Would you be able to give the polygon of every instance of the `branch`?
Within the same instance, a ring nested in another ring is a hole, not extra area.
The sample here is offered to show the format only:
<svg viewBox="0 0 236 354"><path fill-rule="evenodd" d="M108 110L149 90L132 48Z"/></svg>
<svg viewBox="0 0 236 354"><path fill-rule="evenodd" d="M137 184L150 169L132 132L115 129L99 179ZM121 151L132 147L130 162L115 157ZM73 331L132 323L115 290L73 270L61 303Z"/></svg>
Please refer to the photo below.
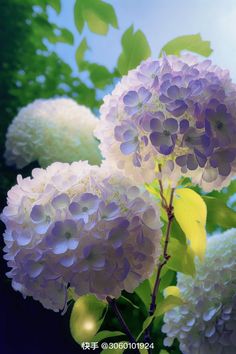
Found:
<svg viewBox="0 0 236 354"><path fill-rule="evenodd" d="M156 299L158 292L160 284L161 278L161 273L162 269L164 266L168 261L170 257L168 254L168 246L170 235L171 225L174 218L173 198L174 196L174 188L172 188L171 193L169 205L167 202L163 192L163 187L161 179L159 179L160 193L163 208L165 209L168 219L167 229L166 232L165 241L163 249L163 253L162 257L163 259L158 265L157 270L157 274L153 290L151 297L151 302L149 310L149 316L153 315L156 309ZM145 332L145 336L144 338L149 344L151 341L151 334L150 336L151 328L151 323L147 328ZM151 354L152 352L151 348L147 351ZM161 173L161 167L159 164L159 170Z"/></svg>
<svg viewBox="0 0 236 354"><path fill-rule="evenodd" d="M114 312L122 327L124 331L129 339L130 343L134 343L137 344L137 343L125 321L117 306L116 299L108 296L107 295L106 299L108 303ZM135 349L134 348L134 353L140 354L139 350L137 345Z"/></svg>

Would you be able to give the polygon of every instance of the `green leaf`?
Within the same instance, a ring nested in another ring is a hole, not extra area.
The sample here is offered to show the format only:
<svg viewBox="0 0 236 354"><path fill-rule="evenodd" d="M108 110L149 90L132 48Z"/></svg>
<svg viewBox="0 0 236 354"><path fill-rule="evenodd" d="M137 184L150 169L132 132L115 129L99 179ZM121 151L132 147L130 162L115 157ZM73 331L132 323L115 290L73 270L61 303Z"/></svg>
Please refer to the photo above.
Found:
<svg viewBox="0 0 236 354"><path fill-rule="evenodd" d="M89 64L89 68L88 69L90 73L90 78L95 87L102 89L108 85L112 84L113 82L114 77L112 73L110 73L108 69L104 66L93 63L94 64Z"/></svg>
<svg viewBox="0 0 236 354"><path fill-rule="evenodd" d="M80 61L79 66L80 71L88 71L89 73L90 79L93 84L96 88L102 89L109 85L113 84L113 80L114 80L116 74L115 72L111 73L106 67L95 63L91 63L87 61L84 60Z"/></svg>
<svg viewBox="0 0 236 354"><path fill-rule="evenodd" d="M164 297L166 298L168 296L174 295L172 296L180 297L180 289L176 286L169 286L165 288L164 291Z"/></svg>
<svg viewBox="0 0 236 354"><path fill-rule="evenodd" d="M190 189L186 188L176 190L173 204L174 208L174 214L176 219L187 238L190 242L190 245L194 253L202 260L203 260L205 254L206 246L206 228L205 230L207 212L206 205L204 201L199 194Z"/></svg>
<svg viewBox="0 0 236 354"><path fill-rule="evenodd" d="M95 296L91 295L86 295L81 297L76 301L72 310L70 321L70 327L71 333L75 341L80 344L84 341L90 341L95 335L99 329L102 323L106 313L107 309L107 304L104 302L98 300Z"/></svg>
<svg viewBox="0 0 236 354"><path fill-rule="evenodd" d="M140 349L142 348L139 349L140 353L141 354L148 354L148 350L144 348Z"/></svg>
<svg viewBox="0 0 236 354"><path fill-rule="evenodd" d="M105 331L101 331L96 334L93 338L93 342L99 342L105 339L115 337L123 336L127 335L122 332L118 331L113 331L103 330Z"/></svg>
<svg viewBox="0 0 236 354"><path fill-rule="evenodd" d="M186 35L178 37L170 41L161 49L160 56L164 51L167 55L171 54L176 55L180 55L183 50L194 52L206 57L210 56L210 55L213 51L210 46L210 42L209 41L205 41L202 39L200 34L197 34L193 35Z"/></svg>
<svg viewBox="0 0 236 354"><path fill-rule="evenodd" d="M54 30L58 31L58 33L53 32L49 33L48 31L47 37L50 42L54 44L59 42L66 43L72 45L73 45L74 41L74 39L73 35L68 29L64 28L60 28L55 25L53 26Z"/></svg>
<svg viewBox="0 0 236 354"><path fill-rule="evenodd" d="M154 179L150 184L146 183L145 182L145 187L148 191L150 193L157 198L160 199L160 191L159 184L157 179Z"/></svg>
<svg viewBox="0 0 236 354"><path fill-rule="evenodd" d="M225 204L229 203L230 207L236 207L236 201L230 201L231 197L233 197L236 193L236 179L235 179L231 181L231 182L228 186L222 189L221 191L217 191L215 190L207 194L207 196L215 197L215 198L219 199L225 203Z"/></svg>
<svg viewBox="0 0 236 354"><path fill-rule="evenodd" d="M117 68L121 75L126 75L129 70L134 68L139 65L141 61L147 59L151 54L151 50L147 40L145 36L141 30L135 32L132 24L125 32L122 37L122 52L118 60Z"/></svg>
<svg viewBox="0 0 236 354"><path fill-rule="evenodd" d="M195 276L195 271L194 254L190 247L186 244L185 245L181 243L176 239L171 237L169 242L168 249L168 253L170 257L166 266L167 267L177 272L180 272L188 275Z"/></svg>
<svg viewBox="0 0 236 354"><path fill-rule="evenodd" d="M49 5L59 14L61 11L61 0L49 0Z"/></svg>
<svg viewBox="0 0 236 354"><path fill-rule="evenodd" d="M89 29L93 32L102 35L108 34L107 33L110 25L114 27L114 28L118 28L118 24L116 15L113 6L110 4L101 0L76 0L74 11L74 17L76 26L79 32L81 33L83 29L85 22L87 22Z"/></svg>
<svg viewBox="0 0 236 354"><path fill-rule="evenodd" d="M161 278L161 282L159 288L159 293L162 293L166 287L173 285L176 283L176 272L172 270L167 268L168 267L164 267L163 269L162 267Z"/></svg>
<svg viewBox="0 0 236 354"><path fill-rule="evenodd" d="M176 220L175 219L172 221L171 230L171 238L174 238L178 240L181 244L185 245L187 244L187 240L185 235L183 231Z"/></svg>
<svg viewBox="0 0 236 354"><path fill-rule="evenodd" d="M143 324L141 332L139 333L136 339L136 341L139 341L142 336L147 328L150 326L155 318L156 317L163 315L166 311L168 311L177 306L179 306L183 304L183 302L180 296L168 295L166 298L159 302L157 304L158 307L155 312L154 315L147 317Z"/></svg>
<svg viewBox="0 0 236 354"><path fill-rule="evenodd" d="M162 349L159 354L169 354L169 352L165 350Z"/></svg>
<svg viewBox="0 0 236 354"><path fill-rule="evenodd" d="M125 349L115 349L113 348L112 350L110 349L103 349L101 353L102 354L111 354L111 351L113 352L112 353L117 354L121 354L123 353ZM121 342L118 343L129 343L125 341Z"/></svg>
<svg viewBox="0 0 236 354"><path fill-rule="evenodd" d="M83 30L85 22L82 11L82 1L80 0L76 0L74 7L74 21L78 31L81 33Z"/></svg>
<svg viewBox="0 0 236 354"><path fill-rule="evenodd" d="M176 271L173 270L168 268L167 265L161 269L161 280L158 293L157 296L157 301L164 299L163 298L163 292L166 287L177 284L176 283ZM155 270L151 277L149 279L150 284L152 290L154 287L154 286L156 279L157 271Z"/></svg>
<svg viewBox="0 0 236 354"><path fill-rule="evenodd" d="M139 307L134 304L135 303L130 300L130 299L123 295L121 295L121 297L119 298L121 298L125 301L129 303L132 307L138 310L139 310Z"/></svg>
<svg viewBox="0 0 236 354"><path fill-rule="evenodd" d="M58 37L57 35L57 41L63 42L68 44L73 45L74 41L74 39L73 35L69 30L65 28L62 28L60 29L61 33Z"/></svg>
<svg viewBox="0 0 236 354"><path fill-rule="evenodd" d="M108 31L108 27L107 23L102 20L101 19L97 14L97 13L90 9L85 9L83 13L84 17L84 18L88 24L90 31L101 35L106 35Z"/></svg>
<svg viewBox="0 0 236 354"><path fill-rule="evenodd" d="M178 306L180 306L184 304L183 300L182 300L179 296L169 295L158 304L154 314L155 317L161 316L168 311Z"/></svg>
<svg viewBox="0 0 236 354"><path fill-rule="evenodd" d="M207 196L202 196L202 197L206 204L208 213L207 214L207 228L209 232L213 232L216 228L220 227L224 229L226 229L236 227L236 212L228 207L223 201L218 198Z"/></svg>
<svg viewBox="0 0 236 354"><path fill-rule="evenodd" d="M85 52L89 49L89 46L88 46L86 38L83 38L83 39L78 47L76 51L76 56L75 54L76 58L77 66L79 67L81 63L84 59Z"/></svg>
<svg viewBox="0 0 236 354"><path fill-rule="evenodd" d="M150 326L154 318L154 315L147 317L145 321L143 323L142 330L138 335L136 339L136 341L140 341L139 340L143 334L146 329Z"/></svg>
<svg viewBox="0 0 236 354"><path fill-rule="evenodd" d="M149 280L144 280L135 290L135 292L143 302L145 305L147 309L149 309L151 298L151 292L152 292Z"/></svg>

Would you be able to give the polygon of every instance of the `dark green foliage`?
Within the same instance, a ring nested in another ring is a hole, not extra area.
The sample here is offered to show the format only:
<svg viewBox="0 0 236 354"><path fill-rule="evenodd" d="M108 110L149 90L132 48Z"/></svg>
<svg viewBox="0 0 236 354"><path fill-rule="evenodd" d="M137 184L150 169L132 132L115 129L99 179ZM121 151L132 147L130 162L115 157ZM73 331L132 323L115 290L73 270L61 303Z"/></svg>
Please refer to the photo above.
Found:
<svg viewBox="0 0 236 354"><path fill-rule="evenodd" d="M210 196L203 196L203 198L207 206L208 213L207 218L207 228L208 232L212 232L216 230L216 229L220 229L225 230L236 227L236 212L230 208L219 198L214 197Z"/></svg>
<svg viewBox="0 0 236 354"><path fill-rule="evenodd" d="M204 192L197 186L191 187L200 194L201 194L206 204L207 208L207 222L206 227L208 232L211 233L220 230L224 231L225 230L236 227L236 179L233 179L228 187L223 188L220 192L215 190L209 193ZM190 181L186 181L187 184Z"/></svg>
<svg viewBox="0 0 236 354"><path fill-rule="evenodd" d="M100 102L96 97L96 91L95 87L90 87L78 77L72 73L72 69L54 52L49 50L45 43L45 39L52 43L61 42L73 44L73 35L66 29L61 29L57 26L49 22L47 12L47 7L49 3L58 13L60 10L60 0L54 0L50 1L42 0L26 0L22 1L18 0L1 0L0 5L0 21L1 25L0 36L1 45L0 60L0 79L1 83L0 94L0 117L1 121L0 138L0 153L1 157L0 162L1 175L0 184L0 195L2 203L1 209L5 203L6 192L15 182L17 171L10 169L5 166L3 157L6 131L8 126L20 108L28 104L38 98L49 98L63 95L74 98L77 102L88 106L95 110L99 108ZM93 75L95 82L101 81L95 70ZM26 170L30 175L30 169Z"/></svg>

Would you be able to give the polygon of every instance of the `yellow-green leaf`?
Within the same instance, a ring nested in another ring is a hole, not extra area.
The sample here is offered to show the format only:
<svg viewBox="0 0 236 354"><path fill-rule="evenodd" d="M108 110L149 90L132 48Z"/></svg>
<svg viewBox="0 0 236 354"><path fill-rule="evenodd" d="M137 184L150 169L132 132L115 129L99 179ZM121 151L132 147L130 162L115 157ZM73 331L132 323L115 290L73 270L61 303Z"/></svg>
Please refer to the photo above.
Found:
<svg viewBox="0 0 236 354"><path fill-rule="evenodd" d="M81 297L76 301L72 310L70 321L70 327L71 333L75 341L80 344L84 341L91 341L99 329L102 323L106 313L107 309L107 305L104 301L99 301L95 296L91 295L86 295Z"/></svg>
<svg viewBox="0 0 236 354"><path fill-rule="evenodd" d="M195 276L195 271L196 273L194 259L195 255L193 251L189 245L181 243L180 241L172 237L171 237L169 242L168 249L168 253L170 256L170 258L166 266L166 268L168 268L174 270L174 271L183 273L188 275Z"/></svg>
<svg viewBox="0 0 236 354"><path fill-rule="evenodd" d="M202 39L200 34L196 34L194 35L186 35L178 37L168 42L162 49L160 53L160 56L163 51L168 55L171 54L176 55L180 55L183 50L194 52L206 57L208 57L212 52L209 41L205 41Z"/></svg>
<svg viewBox="0 0 236 354"><path fill-rule="evenodd" d="M143 323L142 331L139 333L136 339L138 341L141 337L144 332L151 324L154 318L154 315L147 317L145 321Z"/></svg>
<svg viewBox="0 0 236 354"><path fill-rule="evenodd" d="M139 334L136 339L138 341L141 337L146 329L150 326L155 317L162 316L165 312L169 311L175 307L183 305L184 303L183 301L179 296L169 295L157 304L157 308L156 309L154 315L147 317L145 321L144 320L142 330Z"/></svg>
<svg viewBox="0 0 236 354"><path fill-rule="evenodd" d="M119 71L121 75L127 74L129 70L134 68L139 65L141 61L148 58L151 54L151 50L147 40L144 34L141 30L134 32L133 26L130 26L125 32L122 37L122 52L119 57L117 66Z"/></svg>
<svg viewBox="0 0 236 354"><path fill-rule="evenodd" d="M115 349L113 348L112 350L108 348L109 349L103 349L101 352L101 354L122 354L124 352L125 344L127 343L128 346L128 342L124 341L120 342L119 341L120 347L121 348Z"/></svg>
<svg viewBox="0 0 236 354"><path fill-rule="evenodd" d="M149 309L151 297L150 295L152 291L151 288L150 283L148 279L145 279L135 290L135 292L143 302L145 305L147 309Z"/></svg>
<svg viewBox="0 0 236 354"><path fill-rule="evenodd" d="M178 306L180 306L184 304L183 300L182 300L179 296L169 295L158 304L154 314L155 317L161 316L168 311Z"/></svg>
<svg viewBox="0 0 236 354"><path fill-rule="evenodd" d="M89 49L86 38L83 38L83 39L79 45L76 51L76 60L78 67L79 67L81 63L84 59L85 52Z"/></svg>
<svg viewBox="0 0 236 354"><path fill-rule="evenodd" d="M83 13L84 17L85 20L87 21L89 29L93 32L98 34L103 35L107 34L108 30L108 24L101 19L96 12L93 11L93 9L85 9Z"/></svg>
<svg viewBox="0 0 236 354"><path fill-rule="evenodd" d="M139 349L140 353L141 354L148 354L148 350L145 348L140 349L142 348Z"/></svg>
<svg viewBox="0 0 236 354"><path fill-rule="evenodd" d="M127 335L122 332L118 331L113 331L103 330L105 331L101 331L96 334L93 338L93 342L99 342L104 340L105 339L115 337L125 336Z"/></svg>
<svg viewBox="0 0 236 354"><path fill-rule="evenodd" d="M186 188L176 190L174 200L174 211L175 217L181 228L185 234L187 239L190 241L190 245L195 255L196 255L202 260L203 260L206 248L206 224L207 210L206 205L204 201L200 195L192 190L187 188Z"/></svg>
<svg viewBox="0 0 236 354"><path fill-rule="evenodd" d="M164 294L165 298L168 296L172 295L176 297L180 297L180 289L176 286L169 286L164 289Z"/></svg>
<svg viewBox="0 0 236 354"><path fill-rule="evenodd" d="M85 22L83 15L83 6L80 0L76 0L74 7L74 21L78 31L81 33L83 30Z"/></svg>
<svg viewBox="0 0 236 354"><path fill-rule="evenodd" d="M155 196L155 197L160 198L160 194L159 187L157 180L154 180L152 183L148 184L146 182L145 187L146 188L148 192Z"/></svg>
<svg viewBox="0 0 236 354"><path fill-rule="evenodd" d="M108 34L107 33L110 25L114 27L114 28L118 28L118 24L116 15L114 9L112 5L104 1L100 0L76 0L74 10L74 18L77 29L81 33L84 27L85 22L87 22L89 29L93 32L102 35Z"/></svg>

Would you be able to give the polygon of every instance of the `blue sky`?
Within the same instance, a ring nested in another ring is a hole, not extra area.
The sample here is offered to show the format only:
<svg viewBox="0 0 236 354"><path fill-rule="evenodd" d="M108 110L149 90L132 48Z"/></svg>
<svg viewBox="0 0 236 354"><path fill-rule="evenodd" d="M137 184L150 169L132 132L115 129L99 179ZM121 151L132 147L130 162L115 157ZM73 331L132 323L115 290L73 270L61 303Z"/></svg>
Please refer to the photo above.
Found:
<svg viewBox="0 0 236 354"><path fill-rule="evenodd" d="M75 51L82 38L86 36L91 50L87 53L86 57L92 61L102 64L112 69L115 65L121 50L120 40L123 32L132 24L134 24L135 29L141 29L145 34L148 40L152 50L152 57L157 57L160 50L165 43L174 38L181 35L200 33L205 40L210 40L214 51L211 57L215 63L225 68L230 70L232 78L236 83L236 0L129 0L105 0L114 6L119 22L119 30L111 28L107 36L100 36L90 33L86 27L81 35L78 33L74 24L73 13L73 8L75 0L62 0L62 12L58 16L53 9L49 11L50 19L61 26L66 27L72 31L75 38L75 42L74 46L62 44L57 44L54 49L65 61L69 63L76 73Z"/></svg>

